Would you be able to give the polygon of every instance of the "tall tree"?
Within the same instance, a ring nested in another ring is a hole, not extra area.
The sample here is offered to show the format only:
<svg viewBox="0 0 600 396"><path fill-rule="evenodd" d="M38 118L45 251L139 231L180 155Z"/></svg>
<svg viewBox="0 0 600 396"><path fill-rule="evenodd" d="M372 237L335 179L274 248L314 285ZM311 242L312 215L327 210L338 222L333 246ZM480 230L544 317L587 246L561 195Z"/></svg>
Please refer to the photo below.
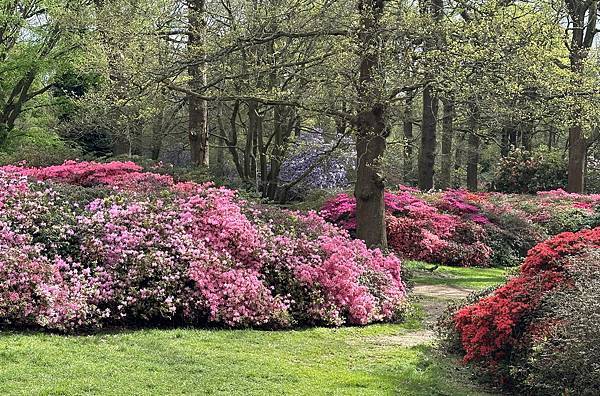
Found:
<svg viewBox="0 0 600 396"><path fill-rule="evenodd" d="M358 0L358 6L359 18L358 45L360 60L358 92L358 112L356 121L357 133L356 140L357 162L357 178L354 192L357 202L356 216L357 222L357 236L365 241L368 246L386 248L387 244L385 221L384 190L385 185L382 167L382 160L386 145L386 139L389 132L386 126L386 117L387 105L383 99L381 69L382 35L381 21L385 5L385 0Z"/></svg>
<svg viewBox="0 0 600 396"><path fill-rule="evenodd" d="M420 190L429 190L433 188L434 184L434 172L437 141L437 122L439 103L438 95L433 84L434 78L433 72L429 70L425 74L425 81L423 89L422 103L423 105L421 135L421 143L419 159L418 176L418 182ZM439 24L442 18L443 8L443 0L425 0L423 7L424 12L430 14L434 24L433 33L425 39L424 52L429 52L434 50L438 46Z"/></svg>
<svg viewBox="0 0 600 396"><path fill-rule="evenodd" d="M77 30L78 16L81 6L73 5L70 9L66 9L63 4L57 4L47 1L0 0L0 148L6 143L18 120L34 100L50 90L53 86L57 71L63 61L69 58L69 52L74 52L77 47L76 37L68 32Z"/></svg>
<svg viewBox="0 0 600 396"><path fill-rule="evenodd" d="M205 0L189 0L188 5L189 32L188 33L188 48L190 59L188 69L190 90L197 92L202 92L207 83L205 55L205 49L206 31L205 10L206 4ZM196 95L188 95L188 109L189 113L188 126L188 136L190 145L191 161L193 165L200 166L209 166L208 113L208 104L206 100Z"/></svg>
<svg viewBox="0 0 600 396"><path fill-rule="evenodd" d="M469 129L467 159L467 188L471 191L477 191L479 183L479 168L480 150L479 123L480 112L476 101L474 99L470 105L470 113L468 117L469 120L468 125Z"/></svg>
<svg viewBox="0 0 600 396"><path fill-rule="evenodd" d="M584 64L597 33L598 0L565 0L569 24L568 29L571 35L570 42L566 44L569 51L570 67L573 74L572 88L574 93L581 87L584 70ZM568 183L567 189L571 192L582 193L584 188L584 165L588 144L585 137L582 121L582 110L580 104L575 102L570 113L569 142Z"/></svg>
<svg viewBox="0 0 600 396"><path fill-rule="evenodd" d="M441 151L441 164L439 184L439 189L446 189L450 187L452 172L452 145L454 136L454 128L453 124L455 111L454 100L450 95L443 100L442 140Z"/></svg>

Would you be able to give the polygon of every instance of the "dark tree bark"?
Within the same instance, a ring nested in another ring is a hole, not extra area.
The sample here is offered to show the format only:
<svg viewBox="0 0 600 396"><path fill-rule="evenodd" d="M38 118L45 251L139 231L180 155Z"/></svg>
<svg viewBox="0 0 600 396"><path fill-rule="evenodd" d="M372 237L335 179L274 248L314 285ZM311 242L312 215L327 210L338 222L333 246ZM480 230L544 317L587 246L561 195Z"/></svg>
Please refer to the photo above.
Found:
<svg viewBox="0 0 600 396"><path fill-rule="evenodd" d="M256 123L258 106L255 100L251 100L247 102L248 114L248 127L246 133L246 139L244 151L244 178L246 182L252 182L255 177L255 157L256 127Z"/></svg>
<svg viewBox="0 0 600 396"><path fill-rule="evenodd" d="M273 146L270 157L270 167L267 179L267 186L266 195L269 199L281 202L287 200L287 193L281 193L279 186L279 176L287 149L289 139L297 121L292 111L281 106L274 106L274 129L272 142Z"/></svg>
<svg viewBox="0 0 600 396"><path fill-rule="evenodd" d="M418 180L419 188L424 191L432 189L434 185L434 177L435 155L437 140L436 134L437 130L437 117L439 104L437 94L433 93L433 88L428 83L423 90L423 115L421 137L421 143L419 159L418 176Z"/></svg>
<svg viewBox="0 0 600 396"><path fill-rule="evenodd" d="M551 126L548 132L548 135L547 146L549 150L553 149L555 145L556 137L556 132L552 126Z"/></svg>
<svg viewBox="0 0 600 396"><path fill-rule="evenodd" d="M188 17L189 21L188 48L190 55L190 65L188 68L190 90L194 92L201 92L206 83L207 79L205 70L206 66L202 60L205 56L202 52L205 39L206 23L204 18L205 8L205 0L189 0L188 5ZM209 166L208 125L208 104L206 100L202 99L195 95L188 95L188 110L189 114L188 125L188 136L190 144L191 161L193 166Z"/></svg>
<svg viewBox="0 0 600 396"><path fill-rule="evenodd" d="M467 188L471 191L478 191L478 169L479 159L480 139L478 135L474 133L469 133L468 144L469 148L468 152L467 175Z"/></svg>
<svg viewBox="0 0 600 396"><path fill-rule="evenodd" d="M508 155L513 148L518 146L518 132L515 126L512 122L508 122L503 126L502 131L502 137L501 154L504 158Z"/></svg>
<svg viewBox="0 0 600 396"><path fill-rule="evenodd" d="M521 127L520 136L520 140L521 146L524 150L531 151L532 149L532 138L534 131L534 125L532 120L524 120Z"/></svg>
<svg viewBox="0 0 600 396"><path fill-rule="evenodd" d="M414 144L413 121L413 116L412 114L414 97L412 93L406 97L403 119L403 133L405 141L404 143L403 170L403 179L404 183L412 185L414 181L413 171L414 161Z"/></svg>
<svg viewBox="0 0 600 396"><path fill-rule="evenodd" d="M573 79L571 85L574 93L580 87L584 72L584 62L587 58L597 32L598 0L565 0L567 11L569 15L571 38L570 42L567 46L569 51L571 71L573 75ZM576 103L572 105L569 132L569 148L568 181L567 191L581 194L584 189L584 165L588 145L583 130L581 116L582 110L580 104Z"/></svg>
<svg viewBox="0 0 600 396"><path fill-rule="evenodd" d="M216 118L219 132L218 135L213 137L214 147L211 151L216 152L215 159L214 163L210 164L214 175L221 178L225 176L225 151L228 146L227 144L228 142L227 133L225 129L224 114L224 104L222 103L217 104L218 108L217 116Z"/></svg>
<svg viewBox="0 0 600 396"><path fill-rule="evenodd" d="M502 128L501 141L500 149L500 153L502 157L506 157L509 153L510 149L509 138L506 128Z"/></svg>
<svg viewBox="0 0 600 396"><path fill-rule="evenodd" d="M568 192L582 193L584 189L584 167L587 148L587 144L581 125L574 125L569 128L569 150L568 173Z"/></svg>
<svg viewBox="0 0 600 396"><path fill-rule="evenodd" d="M445 189L449 188L451 184L452 170L452 148L454 131L453 126L454 117L455 115L454 102L452 98L448 98L443 101L443 112L442 135L441 160L440 189Z"/></svg>
<svg viewBox="0 0 600 396"><path fill-rule="evenodd" d="M478 191L478 175L479 169L478 169L480 154L480 138L478 134L479 124L479 111L476 104L473 104L469 118L468 156L467 161L467 188L471 191Z"/></svg>
<svg viewBox="0 0 600 396"><path fill-rule="evenodd" d="M465 149L465 138L466 134L464 131L458 135L455 143L454 164L454 174L458 174L464 163ZM457 184L453 179L452 184L453 185Z"/></svg>
<svg viewBox="0 0 600 396"><path fill-rule="evenodd" d="M381 64L380 24L385 4L385 0L358 0L358 9L361 21L358 35L358 42L361 59L359 73L360 73L358 90L359 106L356 122L357 134L356 142L357 158L357 177L354 194L357 202L356 216L357 222L357 237L363 240L370 247L387 248L387 242L385 222L384 189L385 185L382 173L382 159L386 146L387 129L385 124L386 104L383 103L381 90L378 86L377 79Z"/></svg>
<svg viewBox="0 0 600 396"><path fill-rule="evenodd" d="M418 184L420 189L424 191L431 190L434 186L434 174L437 140L437 120L439 104L439 98L432 84L434 76L431 72L427 72L425 76L425 82L422 99L423 103L423 118L421 128L421 143L418 168ZM431 15L436 25L440 23L443 13L443 0L425 0L423 6L423 10ZM439 46L439 38L435 35L426 39L424 51L430 51Z"/></svg>

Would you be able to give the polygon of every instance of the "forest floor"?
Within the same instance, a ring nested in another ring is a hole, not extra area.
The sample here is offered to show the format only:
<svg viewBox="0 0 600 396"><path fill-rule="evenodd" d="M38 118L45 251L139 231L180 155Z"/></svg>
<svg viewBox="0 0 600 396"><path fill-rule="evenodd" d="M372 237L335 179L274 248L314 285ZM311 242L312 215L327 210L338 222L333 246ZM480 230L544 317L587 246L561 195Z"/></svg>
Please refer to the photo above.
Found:
<svg viewBox="0 0 600 396"><path fill-rule="evenodd" d="M472 372L459 364L456 356L446 356L435 348L435 338L432 325L451 300L464 297L472 291L500 283L504 278L504 271L497 269L473 269L440 267L433 272L426 271L431 265L408 262L415 285L413 290L414 312L409 320L400 324L373 325L365 327L321 328L287 331L168 329L133 330L82 336L64 336L52 334L4 331L0 333L0 395L178 395L182 394L207 395L389 395L488 395L495 394L475 382Z"/></svg>

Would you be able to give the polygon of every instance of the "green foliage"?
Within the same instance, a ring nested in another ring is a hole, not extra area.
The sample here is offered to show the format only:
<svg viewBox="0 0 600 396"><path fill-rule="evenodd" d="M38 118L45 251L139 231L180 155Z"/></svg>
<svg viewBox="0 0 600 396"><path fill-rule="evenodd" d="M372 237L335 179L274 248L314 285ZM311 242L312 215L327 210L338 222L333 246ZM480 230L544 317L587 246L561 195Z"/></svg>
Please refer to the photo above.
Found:
<svg viewBox="0 0 600 396"><path fill-rule="evenodd" d="M567 181L567 169L565 160L562 157L560 152L548 151L539 151L531 152L517 148L511 151L508 156L501 159L497 167L492 184L494 190L509 193L534 193L540 191L548 191L566 187Z"/></svg>
<svg viewBox="0 0 600 396"><path fill-rule="evenodd" d="M537 244L546 234L542 228L528 221L518 214L506 210L506 212L487 213L492 223L485 225L488 236L487 242L493 252L491 260L494 266L511 267L519 265L529 249ZM550 234L553 235L558 232Z"/></svg>
<svg viewBox="0 0 600 396"><path fill-rule="evenodd" d="M29 135L12 142L10 145L0 152L0 165L9 165L24 162L33 167L56 165L62 164L65 161L83 157L80 150L55 135L41 131L39 132L34 132Z"/></svg>

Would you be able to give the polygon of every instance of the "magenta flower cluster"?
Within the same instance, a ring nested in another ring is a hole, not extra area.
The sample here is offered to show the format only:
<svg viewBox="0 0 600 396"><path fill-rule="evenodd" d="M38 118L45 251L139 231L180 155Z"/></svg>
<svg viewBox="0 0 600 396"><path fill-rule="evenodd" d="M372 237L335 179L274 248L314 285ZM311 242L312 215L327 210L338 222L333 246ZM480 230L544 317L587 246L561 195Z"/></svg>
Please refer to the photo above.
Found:
<svg viewBox="0 0 600 396"><path fill-rule="evenodd" d="M466 266L517 265L531 247L548 237L564 231L575 231L600 225L600 196L572 194L559 190L544 192L534 195L513 195L497 193L473 193L463 190L451 190L435 193L421 193L411 188L401 187L397 193L386 192L384 196L388 244L400 257L444 264ZM356 200L348 194L339 194L326 201L320 212L324 218L354 233L356 228Z"/></svg>
<svg viewBox="0 0 600 396"><path fill-rule="evenodd" d="M94 164L68 163L62 168L44 169L10 168L0 172L0 324L66 331L88 330L104 326L159 324L207 325L211 323L231 327L253 326L274 328L298 325L327 325L360 324L397 319L402 313L406 294L398 258L367 249L362 241L351 240L346 231L327 223L314 213L302 214L254 205L239 199L232 190L191 183L177 184L158 175L144 174L129 163ZM132 191L125 182L144 179L153 182ZM76 175L70 175L64 167L72 169Z"/></svg>
<svg viewBox="0 0 600 396"><path fill-rule="evenodd" d="M49 180L83 186L107 185L116 188L144 191L155 189L161 187L169 187L175 185L172 176L148 172L142 172L142 167L132 162L113 162L107 163L67 161L61 165L38 168L30 168L23 166L15 166L11 165L0 167L2 171L31 177L37 180Z"/></svg>

